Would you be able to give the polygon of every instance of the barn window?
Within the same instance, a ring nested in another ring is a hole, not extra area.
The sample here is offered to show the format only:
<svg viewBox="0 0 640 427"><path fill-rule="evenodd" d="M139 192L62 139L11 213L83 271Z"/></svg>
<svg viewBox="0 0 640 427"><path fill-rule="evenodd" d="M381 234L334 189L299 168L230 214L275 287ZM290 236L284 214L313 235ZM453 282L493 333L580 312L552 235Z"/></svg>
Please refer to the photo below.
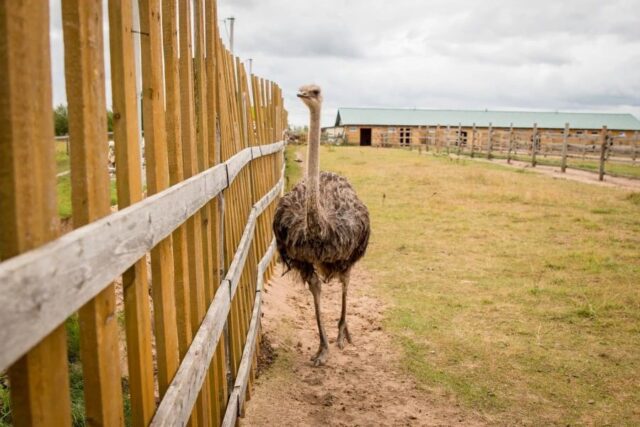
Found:
<svg viewBox="0 0 640 427"><path fill-rule="evenodd" d="M394 133L395 131L395 127L389 127L388 129L388 133Z"/></svg>
<svg viewBox="0 0 640 427"><path fill-rule="evenodd" d="M399 128L400 136L400 144L403 145L409 145L411 142L411 128Z"/></svg>

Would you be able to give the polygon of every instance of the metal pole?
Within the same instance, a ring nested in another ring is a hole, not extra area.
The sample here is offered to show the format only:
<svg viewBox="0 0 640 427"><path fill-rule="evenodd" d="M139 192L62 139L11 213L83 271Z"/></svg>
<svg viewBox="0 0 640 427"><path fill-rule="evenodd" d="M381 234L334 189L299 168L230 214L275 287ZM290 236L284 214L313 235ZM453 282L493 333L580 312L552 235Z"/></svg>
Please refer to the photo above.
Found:
<svg viewBox="0 0 640 427"><path fill-rule="evenodd" d="M230 27L229 31L229 35L230 41L229 39L230 46L230 50L233 55L234 51L234 29L235 17L230 17L226 19L230 20L229 21L229 27Z"/></svg>

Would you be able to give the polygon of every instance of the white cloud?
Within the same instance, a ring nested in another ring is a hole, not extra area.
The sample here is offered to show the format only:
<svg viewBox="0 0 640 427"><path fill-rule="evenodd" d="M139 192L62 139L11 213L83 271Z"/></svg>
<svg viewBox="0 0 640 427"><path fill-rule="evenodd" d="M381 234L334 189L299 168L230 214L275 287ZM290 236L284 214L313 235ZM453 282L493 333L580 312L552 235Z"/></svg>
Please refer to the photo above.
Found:
<svg viewBox="0 0 640 427"><path fill-rule="evenodd" d="M629 112L640 116L640 0L564 0L484 0L395 0L325 0L321 2L285 0L219 0L219 19L235 15L235 50L243 59L252 58L255 73L279 83L284 91L292 124L305 124L308 112L294 95L300 85L315 81L323 87L325 95L324 125L333 124L338 106L375 106L473 109L477 108ZM59 18L59 0L52 0L52 41L54 101L64 101L63 61ZM222 22L221 33L226 36Z"/></svg>

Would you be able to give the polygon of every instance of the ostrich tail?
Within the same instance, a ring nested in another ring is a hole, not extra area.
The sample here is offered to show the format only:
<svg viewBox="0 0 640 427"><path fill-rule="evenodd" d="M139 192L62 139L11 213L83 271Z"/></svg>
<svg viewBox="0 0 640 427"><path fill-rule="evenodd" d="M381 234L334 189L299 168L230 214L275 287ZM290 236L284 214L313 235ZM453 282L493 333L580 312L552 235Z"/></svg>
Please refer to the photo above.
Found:
<svg viewBox="0 0 640 427"><path fill-rule="evenodd" d="M280 258L280 259L285 266L286 267L284 272L282 273L281 277L285 275L291 271L292 270L291 259L287 256L285 248L284 248L279 243L277 248Z"/></svg>

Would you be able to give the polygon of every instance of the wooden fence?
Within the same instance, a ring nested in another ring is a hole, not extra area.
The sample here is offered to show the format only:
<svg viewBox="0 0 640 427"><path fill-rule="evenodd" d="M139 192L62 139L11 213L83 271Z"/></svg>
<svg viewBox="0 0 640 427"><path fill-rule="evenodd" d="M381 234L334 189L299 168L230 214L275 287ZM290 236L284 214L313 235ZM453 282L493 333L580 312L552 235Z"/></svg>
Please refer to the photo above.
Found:
<svg viewBox="0 0 640 427"><path fill-rule="evenodd" d="M134 18L131 0L109 0L108 15L118 212L110 207L106 110L102 1L96 0L61 0L69 119L73 231L61 236L56 204L56 181L53 136L48 0L1 1L0 7L0 227L0 372L8 371L12 422L16 425L55 426L72 424L68 353L66 321L78 313L84 410L83 421L95 426L142 425L233 425L248 395L254 377L259 336L262 282L272 273L274 248L270 226L276 202L283 189L283 132L288 121L279 86L246 73L243 64L224 47L218 31L215 0L139 0L139 19ZM142 181L134 44L139 41L141 50L142 100L146 194Z"/></svg>
<svg viewBox="0 0 640 427"><path fill-rule="evenodd" d="M592 161L596 164L601 181L605 173L605 165L607 161L621 163L636 166L640 153L640 132L630 132L610 131L605 127L596 131L572 130L570 124L566 124L564 130L541 129L534 123L530 129L514 128L493 128L490 123L488 128L453 126L425 126L418 129L417 134L403 140L400 133L382 134L376 145L387 146L411 146L413 143L433 152L489 158L502 157L510 162L515 159L528 161L534 167L544 158L553 158L563 173L569 167L580 168L579 164L571 164L572 160L578 163Z"/></svg>

